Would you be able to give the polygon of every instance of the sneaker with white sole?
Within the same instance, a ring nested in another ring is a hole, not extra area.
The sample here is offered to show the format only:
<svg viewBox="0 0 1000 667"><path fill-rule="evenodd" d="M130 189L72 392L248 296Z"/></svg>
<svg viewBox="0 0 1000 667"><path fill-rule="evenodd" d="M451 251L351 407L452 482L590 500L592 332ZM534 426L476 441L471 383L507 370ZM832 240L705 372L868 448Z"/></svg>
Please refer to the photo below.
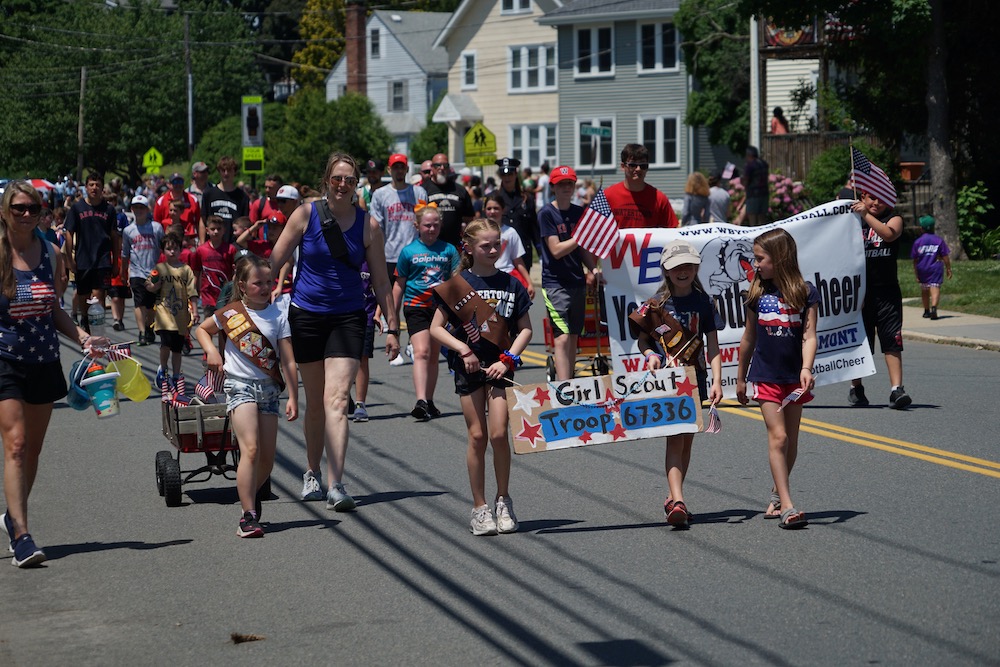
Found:
<svg viewBox="0 0 1000 667"><path fill-rule="evenodd" d="M401 352L393 359L389 361L389 366L400 366L405 365L406 361L404 356Z"/></svg>
<svg viewBox="0 0 1000 667"><path fill-rule="evenodd" d="M46 560L46 556L43 550L35 544L30 534L26 533L13 542L14 555L12 559L12 565L21 568L26 568L38 565Z"/></svg>
<svg viewBox="0 0 1000 667"><path fill-rule="evenodd" d="M330 489L327 495L327 509L342 512L350 511L356 508L355 500L347 493L342 483L335 483Z"/></svg>
<svg viewBox="0 0 1000 667"><path fill-rule="evenodd" d="M912 402L911 398L905 391L902 385L901 385L891 391L889 401L889 406L894 409L899 410L903 410L909 406Z"/></svg>
<svg viewBox="0 0 1000 667"><path fill-rule="evenodd" d="M264 532L259 523L255 512L249 511L245 511L239 522L237 533L240 538L255 538L264 536Z"/></svg>
<svg viewBox="0 0 1000 667"><path fill-rule="evenodd" d="M0 521L8 539L10 553L14 553L14 528L12 522L9 517L8 513L5 512L2 516L2 521Z"/></svg>
<svg viewBox="0 0 1000 667"><path fill-rule="evenodd" d="M514 513L512 499L501 496L497 498L495 507L496 523L498 532L502 534L513 533L518 530L518 522Z"/></svg>
<svg viewBox="0 0 1000 667"><path fill-rule="evenodd" d="M303 501L316 501L321 500L326 496L322 488L320 475L308 469L303 475L303 488L300 496Z"/></svg>
<svg viewBox="0 0 1000 667"><path fill-rule="evenodd" d="M470 530L474 536L497 535L497 525L495 521L488 505L485 504L472 510L470 525Z"/></svg>
<svg viewBox="0 0 1000 667"><path fill-rule="evenodd" d="M365 403L361 401L356 402L353 417L353 422L369 422L369 415Z"/></svg>

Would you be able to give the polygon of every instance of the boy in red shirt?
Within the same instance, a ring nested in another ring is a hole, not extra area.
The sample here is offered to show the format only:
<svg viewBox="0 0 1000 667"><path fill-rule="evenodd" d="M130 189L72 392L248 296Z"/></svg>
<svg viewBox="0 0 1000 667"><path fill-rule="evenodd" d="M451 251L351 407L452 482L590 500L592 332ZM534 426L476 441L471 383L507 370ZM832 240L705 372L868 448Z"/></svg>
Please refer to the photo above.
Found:
<svg viewBox="0 0 1000 667"><path fill-rule="evenodd" d="M226 225L220 216L209 216L206 222L206 241L191 253L190 265L196 276L201 302L202 312L205 318L214 315L221 287L226 282L232 280L236 252L236 248L231 243L224 243L223 236Z"/></svg>

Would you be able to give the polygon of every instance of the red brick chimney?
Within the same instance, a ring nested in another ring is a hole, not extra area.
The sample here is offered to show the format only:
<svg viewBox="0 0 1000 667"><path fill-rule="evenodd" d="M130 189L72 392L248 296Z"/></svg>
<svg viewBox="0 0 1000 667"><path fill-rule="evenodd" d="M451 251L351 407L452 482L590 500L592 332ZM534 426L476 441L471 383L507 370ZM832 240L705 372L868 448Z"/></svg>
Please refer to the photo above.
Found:
<svg viewBox="0 0 1000 667"><path fill-rule="evenodd" d="M366 0L348 0L345 7L346 15L346 42L345 53L347 60L347 73L346 88L348 92L355 92L363 95L367 95L366 26Z"/></svg>

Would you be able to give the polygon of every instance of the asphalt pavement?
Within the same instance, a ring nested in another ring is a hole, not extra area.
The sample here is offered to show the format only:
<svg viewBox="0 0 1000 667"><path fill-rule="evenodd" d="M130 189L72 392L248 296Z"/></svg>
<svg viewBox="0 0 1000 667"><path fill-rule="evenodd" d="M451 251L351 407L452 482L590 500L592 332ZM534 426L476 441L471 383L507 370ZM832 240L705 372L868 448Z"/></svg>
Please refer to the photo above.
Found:
<svg viewBox="0 0 1000 667"><path fill-rule="evenodd" d="M121 415L106 420L56 404L30 505L33 534L50 556L44 567L27 571L0 564L0 665L231 665L266 662L275 665L854 665L1000 665L1000 541L992 518L1000 514L1000 479L994 387L1000 366L1000 321L943 312L936 322L907 307L904 317L906 386L915 403L906 411L888 410L884 362L876 356L878 375L867 380L871 408L849 408L844 384L820 387L805 413L792 491L811 523L802 531L783 531L762 516L770 486L765 432L756 408L724 407L722 434L697 436L685 496L696 518L689 531L671 530L665 522L662 438L514 457L511 491L522 528L517 534L476 539L467 531L471 501L465 464L466 427L444 366L435 400L446 415L428 423L414 423L410 365L391 368L381 354L373 360L369 423L352 424L345 482L360 504L356 512L342 514L297 499L305 460L301 422L281 423L272 499L265 503L263 540L239 540L235 534L239 514L234 482L219 478L185 485L182 506L168 509L154 487L154 456L170 447L162 433L156 398L122 404ZM535 302L533 353L542 357L541 306ZM545 368L535 363L518 374L522 382L543 382ZM155 347L133 348L146 368L155 368ZM198 350L183 363L189 380L201 374ZM181 455L183 468L202 464L201 454ZM64 346L66 369L80 354Z"/></svg>

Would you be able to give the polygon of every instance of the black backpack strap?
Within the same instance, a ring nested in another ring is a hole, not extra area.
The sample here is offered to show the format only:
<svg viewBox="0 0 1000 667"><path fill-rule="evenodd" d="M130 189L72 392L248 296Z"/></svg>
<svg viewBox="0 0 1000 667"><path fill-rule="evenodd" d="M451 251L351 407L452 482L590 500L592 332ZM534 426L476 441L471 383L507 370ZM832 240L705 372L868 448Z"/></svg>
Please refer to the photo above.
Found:
<svg viewBox="0 0 1000 667"><path fill-rule="evenodd" d="M333 215L326 200L322 199L315 203L319 217L321 229L331 255L335 259L340 261L360 272L360 267L350 259L349 250L342 230Z"/></svg>

